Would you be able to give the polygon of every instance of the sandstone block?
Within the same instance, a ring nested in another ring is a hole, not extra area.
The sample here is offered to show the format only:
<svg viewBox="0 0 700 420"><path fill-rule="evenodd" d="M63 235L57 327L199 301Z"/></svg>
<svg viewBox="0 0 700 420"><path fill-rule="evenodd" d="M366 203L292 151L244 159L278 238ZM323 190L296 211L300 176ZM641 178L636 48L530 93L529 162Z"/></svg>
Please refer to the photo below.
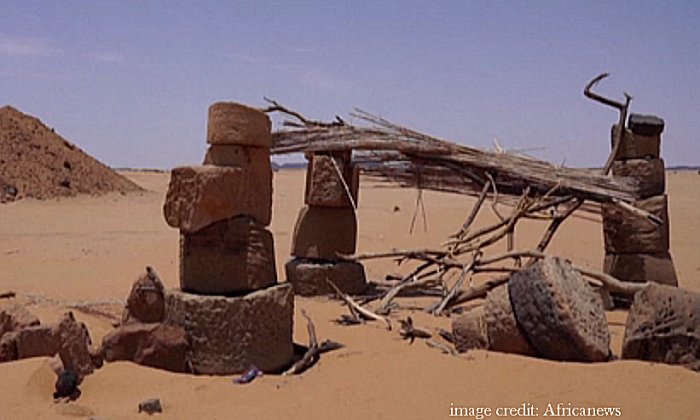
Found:
<svg viewBox="0 0 700 420"><path fill-rule="evenodd" d="M663 194L665 190L665 167L663 159L631 159L627 160L618 160L613 162L612 171L614 175L634 178L638 183L638 193L641 198L646 198Z"/></svg>
<svg viewBox="0 0 700 420"><path fill-rule="evenodd" d="M622 357L626 359L638 359L673 364L681 364L700 372L700 294L669 286L652 284L636 294L628 315L622 350Z"/></svg>
<svg viewBox="0 0 700 420"><path fill-rule="evenodd" d="M180 282L182 290L195 293L212 294L227 294L253 290L273 285L277 282L273 234L252 218L242 216L214 223L195 233L182 233L181 238L180 267Z"/></svg>
<svg viewBox="0 0 700 420"><path fill-rule="evenodd" d="M106 361L110 362L124 360L143 365L175 372L188 372L189 341L185 331L182 327L157 323L132 323L127 325L123 325L114 330L104 337L102 345L102 352Z"/></svg>
<svg viewBox="0 0 700 420"><path fill-rule="evenodd" d="M166 291L166 323L182 327L188 334L191 345L190 360L194 373L204 374L223 375L244 372L252 363L266 372L278 371L290 364L293 358L293 341L292 336L294 305L292 285L281 284L237 297L211 296L190 294L177 290Z"/></svg>
<svg viewBox="0 0 700 420"><path fill-rule="evenodd" d="M359 168L347 161L326 155L315 154L311 156L307 169L305 199L306 205L325 207L353 207L353 203L357 204L359 184ZM348 189L352 198L352 203L348 195Z"/></svg>
<svg viewBox="0 0 700 420"><path fill-rule="evenodd" d="M58 338L58 353L65 369L74 371L82 377L94 372L94 367L89 348L91 341L86 325L81 322L77 322L71 312L67 312L63 317L58 324L53 325L52 334Z"/></svg>
<svg viewBox="0 0 700 420"><path fill-rule="evenodd" d="M604 262L604 271L619 280L638 283L648 282L646 281L673 286L678 286L678 281L672 257L669 252L662 252L651 254L606 254Z"/></svg>
<svg viewBox="0 0 700 420"><path fill-rule="evenodd" d="M618 149L617 160L638 159L646 159L644 158L654 159L660 157L660 147L661 139L660 134L646 136L639 134L634 134L631 130L626 129L624 134L622 143ZM612 126L611 133L611 146L614 146L615 133L614 135L615 125Z"/></svg>
<svg viewBox="0 0 700 420"><path fill-rule="evenodd" d="M272 173L269 166L259 172L239 167L224 167L205 165L206 166L179 167L172 170L170 183L163 209L166 221L170 226L178 228L185 232L195 232L215 222L241 215L249 216L266 226L270 224L272 208Z"/></svg>
<svg viewBox="0 0 700 420"><path fill-rule="evenodd" d="M659 253L669 251L669 223L667 207L667 195L662 195L640 200L633 203L635 207L642 209L660 218L663 222L662 226L657 226L643 218L635 215L613 204L601 204L605 247L606 253Z"/></svg>
<svg viewBox="0 0 700 420"><path fill-rule="evenodd" d="M492 290L488 294L484 304L484 309L486 329L489 342L489 348L495 351L526 355L536 355L536 351L532 348L523 335L517 322L513 311L507 285L503 285Z"/></svg>
<svg viewBox="0 0 700 420"><path fill-rule="evenodd" d="M33 314L23 306L16 304L11 304L0 311L0 338L4 333L18 330L26 327L38 325L40 324L40 320Z"/></svg>
<svg viewBox="0 0 700 420"><path fill-rule="evenodd" d="M527 340L542 357L556 360L595 362L608 360L610 355L610 336L604 309L600 297L565 259L548 257L527 268L513 274L508 281L508 287L515 317Z"/></svg>
<svg viewBox="0 0 700 420"><path fill-rule="evenodd" d="M268 116L260 110L240 104L231 102L218 102L209 107L208 117L207 140L209 144L223 144L244 145L268 148L272 147L271 122Z"/></svg>
<svg viewBox="0 0 700 420"><path fill-rule="evenodd" d="M59 351L59 341L51 325L38 325L25 328L15 332L16 338L17 355L19 359L43 356L53 356Z"/></svg>
<svg viewBox="0 0 700 420"><path fill-rule="evenodd" d="M633 133L648 136L659 135L663 132L665 125L664 120L656 116L651 115L631 114L628 120L628 127Z"/></svg>
<svg viewBox="0 0 700 420"><path fill-rule="evenodd" d="M456 350L461 353L466 352L472 349L485 349L489 348L489 344L486 329L483 307L477 307L459 316L452 321L452 334Z"/></svg>
<svg viewBox="0 0 700 420"><path fill-rule="evenodd" d="M134 283L126 303L126 307L122 319L123 323L135 321L149 323L162 321L164 314L164 287L159 278L155 275L149 273L145 273Z"/></svg>
<svg viewBox="0 0 700 420"><path fill-rule="evenodd" d="M345 261L335 262L318 262L295 258L286 263L285 268L287 280L293 287L296 295L309 296L327 295L334 293L332 287L327 283L327 279L333 282L343 292L350 295L362 293L367 287L364 267L361 263Z"/></svg>
<svg viewBox="0 0 700 420"><path fill-rule="evenodd" d="M270 155L270 150L266 148L236 145L210 145L204 158L203 165L231 166L245 168L249 168L249 172L264 172L267 168L271 168Z"/></svg>
<svg viewBox="0 0 700 420"><path fill-rule="evenodd" d="M355 253L357 230L357 223L353 208L337 208L304 206L300 212L294 230L292 248L292 255L297 257L327 260L337 260L337 253L350 254Z"/></svg>

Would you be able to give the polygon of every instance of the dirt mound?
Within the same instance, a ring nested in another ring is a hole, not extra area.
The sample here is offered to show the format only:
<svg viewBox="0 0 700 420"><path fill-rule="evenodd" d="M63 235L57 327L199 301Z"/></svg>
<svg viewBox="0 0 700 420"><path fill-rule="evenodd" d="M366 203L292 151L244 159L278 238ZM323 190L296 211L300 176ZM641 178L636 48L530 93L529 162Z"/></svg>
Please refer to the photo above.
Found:
<svg viewBox="0 0 700 420"><path fill-rule="evenodd" d="M143 191L139 186L115 172L61 137L38 119L25 114L10 106L0 107L0 203L27 197L39 199L74 196L80 194L96 195L111 192L125 193Z"/></svg>

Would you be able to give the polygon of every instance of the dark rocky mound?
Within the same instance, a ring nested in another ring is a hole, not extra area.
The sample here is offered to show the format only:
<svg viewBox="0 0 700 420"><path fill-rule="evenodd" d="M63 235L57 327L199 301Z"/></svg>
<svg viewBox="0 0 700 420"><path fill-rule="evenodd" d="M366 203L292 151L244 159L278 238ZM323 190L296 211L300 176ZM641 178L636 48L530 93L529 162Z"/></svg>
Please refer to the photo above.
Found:
<svg viewBox="0 0 700 420"><path fill-rule="evenodd" d="M36 118L25 114L10 106L0 107L0 203L12 201L27 197L42 199L74 196L80 194L98 195L113 192L125 193L143 191L141 187L112 170L64 139Z"/></svg>

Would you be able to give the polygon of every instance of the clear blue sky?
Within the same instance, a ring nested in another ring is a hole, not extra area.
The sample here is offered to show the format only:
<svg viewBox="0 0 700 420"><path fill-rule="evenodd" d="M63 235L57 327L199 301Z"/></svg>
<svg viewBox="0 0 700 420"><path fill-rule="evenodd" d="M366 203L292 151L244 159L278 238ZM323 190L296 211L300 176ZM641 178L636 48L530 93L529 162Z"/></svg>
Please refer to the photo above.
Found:
<svg viewBox="0 0 700 420"><path fill-rule="evenodd" d="M199 163L205 153L206 108L217 100L232 100L262 107L262 96L272 97L312 118L327 119L359 107L415 129L450 140L490 148L495 137L505 149L544 147L534 155L571 166L602 165L609 151L609 130L618 113L582 97L584 83L604 70L613 74L598 90L619 99L624 89L633 95L632 112L659 114L668 123L662 150L668 165L700 164L700 1L455 1L279 1L3 1L0 15L0 105L10 104L45 121L65 137L112 166L159 167Z"/></svg>

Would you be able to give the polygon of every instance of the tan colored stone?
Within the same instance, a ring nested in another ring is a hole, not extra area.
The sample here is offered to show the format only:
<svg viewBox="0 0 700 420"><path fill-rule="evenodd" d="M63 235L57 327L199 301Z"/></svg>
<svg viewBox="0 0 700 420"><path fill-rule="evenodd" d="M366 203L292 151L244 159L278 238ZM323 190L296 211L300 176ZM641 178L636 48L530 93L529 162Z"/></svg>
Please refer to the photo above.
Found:
<svg viewBox="0 0 700 420"><path fill-rule="evenodd" d="M222 167L210 165L187 167L179 167L172 170L170 183L163 209L166 221L170 226L178 228L185 232L195 232L215 222L241 215L249 216L266 226L271 222L272 191L272 173L268 163L266 170L254 171L250 167L246 169L237 167Z"/></svg>
<svg viewBox="0 0 700 420"><path fill-rule="evenodd" d="M543 357L555 360L594 362L609 360L610 354L610 335L603 305L600 297L571 265L568 261L555 257L547 257L528 267L513 274L508 281L508 290L516 320L528 343Z"/></svg>
<svg viewBox="0 0 700 420"><path fill-rule="evenodd" d="M355 252L357 231L357 223L353 208L338 208L305 206L300 211L293 234L292 255L301 258L321 259L330 261L337 260L337 254L351 254Z"/></svg>
<svg viewBox="0 0 700 420"><path fill-rule="evenodd" d="M250 217L241 216L214 223L195 233L185 233L181 234L180 269L180 283L182 290L194 293L213 294L229 294L253 290L271 286L277 282L273 234Z"/></svg>
<svg viewBox="0 0 700 420"><path fill-rule="evenodd" d="M641 198L646 198L663 194L665 190L665 167L663 159L630 159L628 160L619 160L613 162L612 171L613 175L632 178L638 182L638 187L637 192Z"/></svg>
<svg viewBox="0 0 700 420"><path fill-rule="evenodd" d="M489 345L484 317L484 307L478 307L470 310L456 318L452 322L452 335L454 342L455 348L458 352L463 353L473 349L488 349Z"/></svg>
<svg viewBox="0 0 700 420"><path fill-rule="evenodd" d="M367 284L364 267L361 263L345 261L335 262L318 262L296 258L289 261L285 266L285 270L288 283L293 284L295 295L308 296L328 295L334 293L332 288L326 280L332 281L342 292L352 295L361 293L367 288Z"/></svg>
<svg viewBox="0 0 700 420"><path fill-rule="evenodd" d="M191 347L190 360L194 373L204 374L223 375L243 372L253 364L266 372L278 371L289 365L293 358L293 345L292 334L294 307L294 298L292 286L288 284L281 284L237 297L199 295L186 293L179 290L170 290L166 292L166 323L184 328L190 339Z"/></svg>
<svg viewBox="0 0 700 420"><path fill-rule="evenodd" d="M246 168L253 167L252 172L265 170L271 168L270 155L270 150L266 148L236 145L210 145L207 151L203 163L204 165L231 166Z"/></svg>
<svg viewBox="0 0 700 420"><path fill-rule="evenodd" d="M181 327L157 323L134 323L123 325L112 331L104 337L102 345L102 352L106 361L110 362L124 360L143 365L175 372L187 372L190 347L186 332Z"/></svg>
<svg viewBox="0 0 700 420"><path fill-rule="evenodd" d="M484 304L484 318L489 344L489 349L496 351L510 353L526 355L536 355L536 351L532 348L523 335L518 325L513 311L507 286L503 285L492 290L488 294Z"/></svg>
<svg viewBox="0 0 700 420"><path fill-rule="evenodd" d="M91 340L86 325L81 322L77 322L71 312L67 312L63 317L58 324L53 325L52 334L57 337L59 345L58 349L58 353L65 369L74 371L81 377L88 375L94 371L94 367L89 348L91 344Z"/></svg>
<svg viewBox="0 0 700 420"><path fill-rule="evenodd" d="M662 285L651 284L636 294L628 315L622 350L622 357L626 359L638 359L671 364L679 364L684 365L692 369L700 371L700 294L673 287Z"/></svg>
<svg viewBox="0 0 700 420"><path fill-rule="evenodd" d="M230 102L218 102L209 107L208 117L207 140L209 144L225 144L244 145L268 148L272 147L271 122L268 116L260 110L241 104Z"/></svg>
<svg viewBox="0 0 700 420"><path fill-rule="evenodd" d="M662 195L636 201L633 205L660 218L664 223L660 226L655 225L644 218L637 216L614 204L601 204L605 247L606 253L654 253L667 252L669 248L669 223L667 207L667 195Z"/></svg>
<svg viewBox="0 0 700 420"><path fill-rule="evenodd" d="M314 154L311 158L307 167L305 201L306 205L325 207L353 207L353 203L357 205L359 182L359 168L346 161L326 155ZM348 196L349 190L352 201Z"/></svg>
<svg viewBox="0 0 700 420"><path fill-rule="evenodd" d="M0 310L0 338L4 333L18 330L26 327L38 325L40 324L39 319L22 305L12 304Z"/></svg>
<svg viewBox="0 0 700 420"><path fill-rule="evenodd" d="M654 159L660 157L660 147L661 139L660 134L646 136L648 135L635 134L630 130L626 128L622 143L618 149L617 160L638 159L643 159L647 158ZM614 135L615 125L612 126L611 133L611 146L614 146Z"/></svg>

